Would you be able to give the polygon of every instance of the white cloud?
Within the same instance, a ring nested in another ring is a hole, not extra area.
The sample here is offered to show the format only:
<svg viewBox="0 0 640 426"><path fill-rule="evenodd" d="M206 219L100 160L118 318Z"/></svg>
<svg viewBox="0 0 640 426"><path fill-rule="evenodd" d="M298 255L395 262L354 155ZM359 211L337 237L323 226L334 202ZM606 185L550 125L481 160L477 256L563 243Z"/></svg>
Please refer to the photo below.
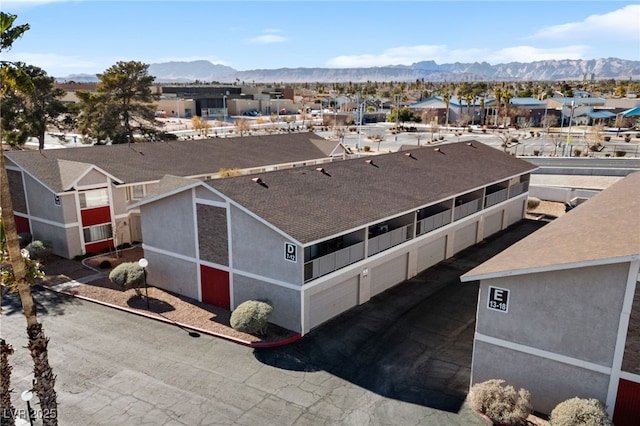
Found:
<svg viewBox="0 0 640 426"><path fill-rule="evenodd" d="M273 34L264 34L259 36L249 39L249 42L257 44L267 44L284 42L287 40L285 37Z"/></svg>
<svg viewBox="0 0 640 426"><path fill-rule="evenodd" d="M602 41L615 41L622 37L626 39L632 38L638 43L638 34L640 34L640 5L630 5L623 8L601 15L592 15L579 22L572 22L564 24L547 27L540 30L530 37L531 39L550 40L560 40L564 42L576 40L581 42L590 41L589 38L596 38Z"/></svg>

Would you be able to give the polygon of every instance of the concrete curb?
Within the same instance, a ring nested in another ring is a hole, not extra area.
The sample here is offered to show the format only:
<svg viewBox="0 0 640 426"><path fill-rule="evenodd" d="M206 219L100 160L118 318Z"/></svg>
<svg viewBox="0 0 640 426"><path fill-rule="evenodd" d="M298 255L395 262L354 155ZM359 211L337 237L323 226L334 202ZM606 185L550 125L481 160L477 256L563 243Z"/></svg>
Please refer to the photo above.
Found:
<svg viewBox="0 0 640 426"><path fill-rule="evenodd" d="M163 317L159 314L153 314L112 304L83 296L70 293L64 288L57 289L40 284L34 284L39 287L53 292L84 300L104 306L151 319L176 326L180 328L193 331L222 339L245 346L256 348L265 348L283 346L296 341L302 337L300 334L298 334L282 341L265 343L257 342L251 342L196 327L190 325L177 322Z"/></svg>

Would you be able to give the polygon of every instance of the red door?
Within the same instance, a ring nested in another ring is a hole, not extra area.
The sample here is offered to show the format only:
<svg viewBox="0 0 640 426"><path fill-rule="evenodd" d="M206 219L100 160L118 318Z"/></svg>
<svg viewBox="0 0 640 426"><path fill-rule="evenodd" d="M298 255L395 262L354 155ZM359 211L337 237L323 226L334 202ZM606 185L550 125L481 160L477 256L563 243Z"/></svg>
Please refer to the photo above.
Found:
<svg viewBox="0 0 640 426"><path fill-rule="evenodd" d="M613 419L615 426L637 426L640 418L640 383L636 383L625 379L620 379L614 412Z"/></svg>
<svg viewBox="0 0 640 426"><path fill-rule="evenodd" d="M230 308L229 272L201 265L201 286L202 302L227 309L231 309Z"/></svg>

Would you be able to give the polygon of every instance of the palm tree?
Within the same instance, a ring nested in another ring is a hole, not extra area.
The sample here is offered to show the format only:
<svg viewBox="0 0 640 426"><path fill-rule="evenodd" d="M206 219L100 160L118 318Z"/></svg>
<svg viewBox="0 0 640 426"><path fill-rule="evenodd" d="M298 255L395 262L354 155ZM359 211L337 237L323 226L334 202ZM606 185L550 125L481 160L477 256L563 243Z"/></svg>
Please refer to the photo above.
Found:
<svg viewBox="0 0 640 426"><path fill-rule="evenodd" d="M441 89L440 91L442 98L444 101L446 106L445 119L445 126L449 127L448 126L449 122L449 110L451 93L450 92L447 84L445 84Z"/></svg>
<svg viewBox="0 0 640 426"><path fill-rule="evenodd" d="M39 398L41 409L47 413L57 413L57 397L54 389L55 377L49 363L47 347L48 342L41 325L37 320L36 309L30 289L30 285L26 278L25 262L21 254L9 188L9 183L1 140L0 141L0 205L6 241L6 248L24 313L27 323L28 345L34 364L34 377L33 388ZM0 100L9 89L19 90L28 93L34 88L27 75L13 63L1 60L0 67ZM0 21L1 39L0 52L10 49L14 41L23 35L29 28L28 24L13 27L17 16L0 12ZM43 425L57 425L57 416L49 416L53 418L43 418ZM4 375L11 373L2 369L2 382L6 380Z"/></svg>
<svg viewBox="0 0 640 426"><path fill-rule="evenodd" d="M7 343L4 339L0 338L0 370L2 373L0 376L0 407L2 407L2 413L0 413L2 421L2 425L14 426L15 422L12 416L7 416L4 414L15 412L12 404L11 397L10 377L12 368L8 361L8 358L14 351L11 345Z"/></svg>
<svg viewBox="0 0 640 426"><path fill-rule="evenodd" d="M494 97L496 100L497 109L496 110L496 115L494 125L498 125L500 108L501 104L502 94L503 93L501 88L496 88L494 91Z"/></svg>

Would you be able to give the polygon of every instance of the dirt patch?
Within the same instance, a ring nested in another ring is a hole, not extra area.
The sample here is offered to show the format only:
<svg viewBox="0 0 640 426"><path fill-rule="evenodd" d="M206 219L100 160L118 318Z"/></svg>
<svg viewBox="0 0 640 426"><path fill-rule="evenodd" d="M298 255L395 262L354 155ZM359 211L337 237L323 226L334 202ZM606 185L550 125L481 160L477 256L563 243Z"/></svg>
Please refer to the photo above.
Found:
<svg viewBox="0 0 640 426"><path fill-rule="evenodd" d="M153 316L197 330L204 331L249 344L266 344L284 341L294 337L298 334L270 323L265 336L256 336L234 330L230 325L231 312L225 309L210 305L151 286L140 289L141 296L133 289L123 290L108 279L108 273L119 264L126 262L136 262L143 257L142 247L136 247L129 249L100 255L87 259L83 262L53 257L43 264L43 269L47 275L41 285L49 287L72 280L80 280L90 276L101 275L85 284L79 284L64 290L69 294ZM111 267L102 269L99 264L107 260Z"/></svg>

